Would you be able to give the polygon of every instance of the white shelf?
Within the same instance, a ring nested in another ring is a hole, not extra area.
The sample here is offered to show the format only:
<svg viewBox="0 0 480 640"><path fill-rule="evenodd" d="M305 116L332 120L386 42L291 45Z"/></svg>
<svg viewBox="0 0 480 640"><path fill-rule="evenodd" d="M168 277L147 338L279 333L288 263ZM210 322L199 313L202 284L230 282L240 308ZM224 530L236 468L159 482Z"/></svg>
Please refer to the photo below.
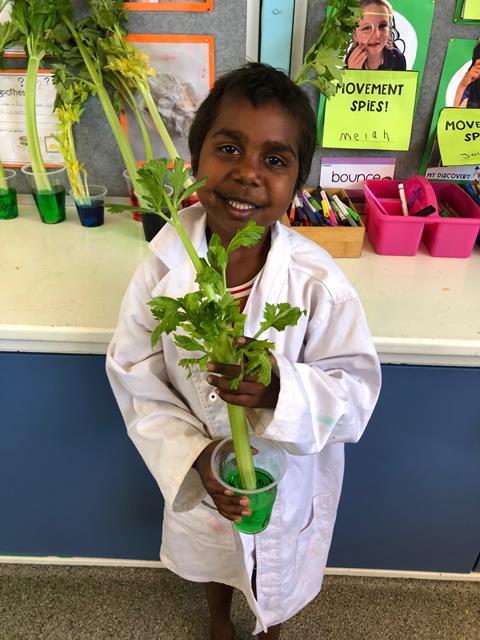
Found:
<svg viewBox="0 0 480 640"><path fill-rule="evenodd" d="M148 251L141 224L127 214L115 215L106 213L106 223L101 227L89 229L81 227L74 209L69 208L66 221L57 225L44 225L32 205L22 205L19 218L0 222L0 351L103 354L115 327L121 299L135 268ZM376 255L366 242L361 258L337 259L338 263L356 288L364 305L381 362L457 366L480 366L480 249L476 247L471 259L434 259L423 249L414 257L389 257Z"/></svg>

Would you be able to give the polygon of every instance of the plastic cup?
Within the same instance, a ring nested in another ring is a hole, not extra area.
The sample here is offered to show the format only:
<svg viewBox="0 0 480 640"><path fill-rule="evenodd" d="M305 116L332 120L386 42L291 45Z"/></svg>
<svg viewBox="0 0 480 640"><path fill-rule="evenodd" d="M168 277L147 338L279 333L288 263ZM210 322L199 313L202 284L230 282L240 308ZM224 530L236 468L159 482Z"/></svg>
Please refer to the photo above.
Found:
<svg viewBox="0 0 480 640"><path fill-rule="evenodd" d="M70 194L74 199L78 215L82 226L87 227L96 227L104 224L104 199L107 192L107 187L100 185L88 184L88 188L89 198L75 198L70 190Z"/></svg>
<svg viewBox="0 0 480 640"><path fill-rule="evenodd" d="M142 213L141 217L145 238L149 243L160 230L166 223L164 219L155 212L148 213ZM170 197L173 193L173 188L169 185L164 185L165 190ZM162 212L169 216L169 212L167 208L163 208Z"/></svg>
<svg viewBox="0 0 480 640"><path fill-rule="evenodd" d="M18 216L17 194L16 189L16 172L12 169L3 168L4 177L6 188L0 188L0 219L11 219Z"/></svg>
<svg viewBox="0 0 480 640"><path fill-rule="evenodd" d="M39 175L32 171L31 165L25 165L20 169L26 177L30 187L41 218L44 223L53 224L65 221L65 167L57 168L46 168L45 173L47 176L51 187L51 191L38 191L36 178Z"/></svg>
<svg viewBox="0 0 480 640"><path fill-rule="evenodd" d="M125 169L122 174L126 182L127 188L129 195L131 205L135 207L139 205L138 197L135 193L132 180L129 173L127 169ZM133 211L132 214L133 219L138 221L142 221L142 214L138 211Z"/></svg>
<svg viewBox="0 0 480 640"><path fill-rule="evenodd" d="M277 486L285 473L287 460L285 452L270 440L262 439L250 436L251 445L257 452L253 456L257 482L257 488L253 490L246 490L239 487L240 480L233 446L233 442L230 438L222 440L214 450L211 460L212 470L216 479L223 487L234 490L235 495L248 496L251 516L243 516L241 522L233 522L234 526L243 533L256 534L266 529L269 523L277 492Z"/></svg>

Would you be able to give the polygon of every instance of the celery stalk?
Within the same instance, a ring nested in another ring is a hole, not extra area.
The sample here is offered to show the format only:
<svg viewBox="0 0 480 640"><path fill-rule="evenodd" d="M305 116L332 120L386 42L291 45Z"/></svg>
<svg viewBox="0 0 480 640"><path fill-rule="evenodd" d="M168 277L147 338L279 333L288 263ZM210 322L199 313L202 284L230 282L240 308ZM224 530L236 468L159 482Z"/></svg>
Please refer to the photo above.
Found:
<svg viewBox="0 0 480 640"><path fill-rule="evenodd" d="M32 171L38 193L39 192L47 193L52 191L43 160L39 141L36 112L36 84L37 76L40 65L41 58L34 56L30 56L28 62L25 89L25 107L26 129L27 142Z"/></svg>
<svg viewBox="0 0 480 640"><path fill-rule="evenodd" d="M6 179L3 164L0 160L0 191L7 191L8 189L8 184Z"/></svg>
<svg viewBox="0 0 480 640"><path fill-rule="evenodd" d="M153 348L163 333L173 333L175 343L184 350L203 354L199 357L183 358L178 364L190 370L196 365L205 372L207 362L212 361L238 366L238 374L229 382L234 390L246 375L255 375L260 383L268 385L271 379L271 366L269 350L274 348L274 344L266 340L259 340L260 334L271 328L281 331L296 324L303 311L286 303L266 304L263 319L254 339L240 346L237 339L244 335L246 316L240 312L239 302L234 299L226 287L226 271L230 254L241 247L253 247L262 237L266 231L252 220L237 232L226 248L217 234L211 236L206 258L198 256L178 212L182 201L192 193L206 184L205 178L185 188L188 171L180 158L175 159L172 170L168 170L168 160L164 158L145 163L138 173L148 207L174 227L197 273L196 280L199 289L179 298L159 296L149 301L152 312L159 323L152 333L151 342ZM226 403L241 486L245 489L255 489L257 484L245 407ZM116 212L131 208L124 205L110 205L109 210ZM165 183L169 183L173 190L171 198L166 192ZM161 210L166 206L170 214L170 218Z"/></svg>
<svg viewBox="0 0 480 640"><path fill-rule="evenodd" d="M134 189L142 204L142 195L143 191L137 177L137 164L136 159L130 144L123 130L110 98L103 84L101 70L98 69L94 60L83 43L80 35L75 27L69 19L65 17L65 23L73 37L87 69L96 90L97 95L103 108L105 115L115 137L126 167L134 185Z"/></svg>

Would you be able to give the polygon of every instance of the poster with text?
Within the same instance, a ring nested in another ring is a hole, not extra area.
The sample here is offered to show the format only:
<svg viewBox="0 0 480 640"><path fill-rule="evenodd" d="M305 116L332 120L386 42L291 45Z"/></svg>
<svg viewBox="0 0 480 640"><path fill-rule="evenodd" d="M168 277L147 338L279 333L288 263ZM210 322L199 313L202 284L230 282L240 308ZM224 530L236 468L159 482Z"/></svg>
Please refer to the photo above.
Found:
<svg viewBox="0 0 480 640"><path fill-rule="evenodd" d="M152 96L164 123L180 156L187 159L189 155L187 140L190 127L197 109L210 90L214 80L214 49L212 36L130 34L127 39L146 54L155 73L149 80ZM146 156L139 124L132 110L127 107L124 122L125 127L137 160L144 161ZM155 158L166 157L167 153L140 95L135 97L146 125Z"/></svg>
<svg viewBox="0 0 480 640"><path fill-rule="evenodd" d="M370 72L368 83L376 84L374 73L384 73L389 72L392 76L398 73L415 72L407 82L409 104L403 103L403 107L407 107L407 112L412 115L407 124L411 127L404 137L409 140L417 96L423 73L428 47L435 5L434 0L429 0L420 3L416 0L400 0L372 2L361 0L362 16L352 36L352 40L345 58L345 66L347 73L344 77L344 83L347 81L360 83L365 81L365 72ZM334 107L326 105L336 100L336 96L328 100L321 98L318 115L318 142L324 146L330 146L332 139L326 130L328 124L323 120L327 109L332 111ZM353 144L346 148L359 149L405 149L404 140L401 147L389 145L381 148L375 140L371 146ZM415 82L415 91L410 90ZM358 73L359 81L354 80ZM363 99L358 94L357 99Z"/></svg>
<svg viewBox="0 0 480 640"><path fill-rule="evenodd" d="M442 110L447 108L455 110L455 117L460 116L459 124L446 126L453 120L443 116L441 120L442 128L440 135L454 131L468 133L470 129L469 122L475 122L475 111L469 112L480 108L480 43L472 39L454 39L449 41L439 85L426 147L422 160L420 171L423 175L428 168L449 164L442 162L437 137L437 127ZM472 148L478 145L478 141L466 140ZM471 133L475 132L475 125L472 125ZM459 165L458 159L451 164ZM466 114L462 119L462 112Z"/></svg>
<svg viewBox="0 0 480 640"><path fill-rule="evenodd" d="M138 1L133 1L125 2L124 6L127 10L136 11L191 11L213 11L213 0L189 0L185 1L173 0L140 0Z"/></svg>
<svg viewBox="0 0 480 640"><path fill-rule="evenodd" d="M323 146L330 148L392 150L408 150L414 113L418 76L417 72L400 71L396 72L386 71L347 70L344 76L343 83L336 95L327 101L324 120Z"/></svg>
<svg viewBox="0 0 480 640"><path fill-rule="evenodd" d="M457 0L455 10L455 16L454 18L455 22L468 22L466 23L480 22L480 0Z"/></svg>
<svg viewBox="0 0 480 640"><path fill-rule="evenodd" d="M29 162L29 158L25 125L25 91L26 71L0 71L0 153L3 164L7 166L21 166ZM62 165L64 160L57 150L57 143L53 136L59 132L58 120L53 111L56 94L51 72L45 71L40 71L37 80L36 103L36 114L40 145L43 157L47 166Z"/></svg>

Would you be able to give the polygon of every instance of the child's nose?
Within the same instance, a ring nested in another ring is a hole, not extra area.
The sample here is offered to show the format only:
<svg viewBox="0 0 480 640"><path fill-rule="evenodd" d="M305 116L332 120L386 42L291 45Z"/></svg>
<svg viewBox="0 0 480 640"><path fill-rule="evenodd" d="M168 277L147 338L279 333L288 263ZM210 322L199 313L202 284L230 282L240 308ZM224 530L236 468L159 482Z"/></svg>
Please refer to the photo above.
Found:
<svg viewBox="0 0 480 640"><path fill-rule="evenodd" d="M244 156L239 163L237 163L234 174L234 179L243 186L255 186L260 184L262 180L262 165L259 159L249 156Z"/></svg>

